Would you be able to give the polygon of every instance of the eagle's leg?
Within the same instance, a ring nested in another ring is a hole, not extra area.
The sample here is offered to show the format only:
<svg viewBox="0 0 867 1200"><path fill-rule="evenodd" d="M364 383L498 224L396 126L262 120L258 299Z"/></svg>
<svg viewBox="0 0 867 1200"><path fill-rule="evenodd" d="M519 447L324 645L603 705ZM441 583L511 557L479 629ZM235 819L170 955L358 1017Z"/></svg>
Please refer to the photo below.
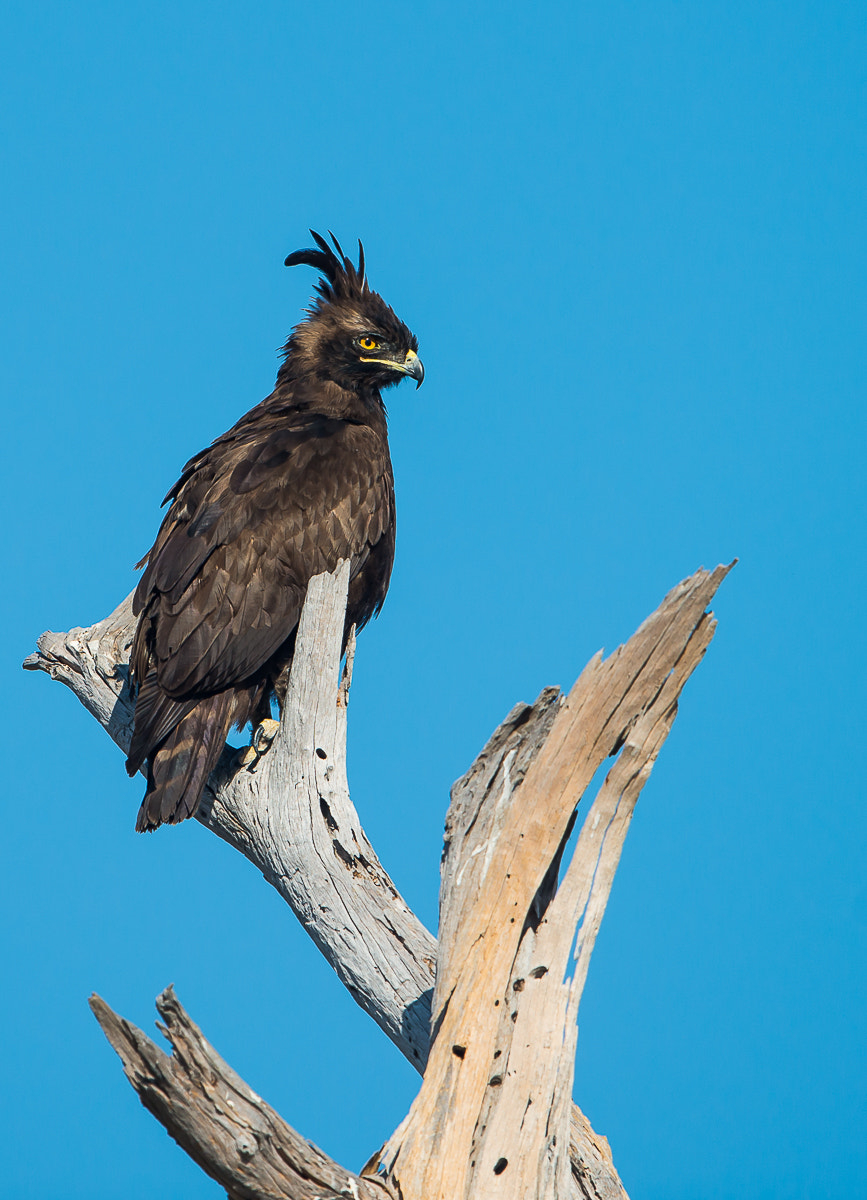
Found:
<svg viewBox="0 0 867 1200"><path fill-rule="evenodd" d="M276 699L280 714L282 713L288 688L294 648L294 635L275 659L272 666L273 673L269 682L261 686L261 690L250 694L249 719L253 727L251 745L240 751L238 759L239 765L250 767L266 752L276 735L280 722L271 718L271 699Z"/></svg>
<svg viewBox="0 0 867 1200"><path fill-rule="evenodd" d="M288 689L291 666L291 657L289 662L284 665L274 679L273 686L273 694L277 702L280 713L282 714Z"/></svg>
<svg viewBox="0 0 867 1200"><path fill-rule="evenodd" d="M239 716L245 724L248 720L252 727L251 744L239 750L237 757L238 766L252 767L267 750L274 738L279 727L279 722L271 719L271 702L272 688L266 684L260 684L257 688L247 693L246 703L243 709L239 708Z"/></svg>

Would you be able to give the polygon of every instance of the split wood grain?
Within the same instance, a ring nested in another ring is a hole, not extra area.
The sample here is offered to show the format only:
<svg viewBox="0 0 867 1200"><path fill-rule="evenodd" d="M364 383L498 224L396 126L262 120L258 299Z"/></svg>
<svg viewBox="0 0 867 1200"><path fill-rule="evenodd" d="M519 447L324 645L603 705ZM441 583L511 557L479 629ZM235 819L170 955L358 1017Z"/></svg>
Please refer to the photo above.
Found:
<svg viewBox="0 0 867 1200"><path fill-rule="evenodd" d="M674 590L628 642L606 660L597 654L555 712L547 736L517 788L509 776L523 764L510 753L478 805L471 782L458 789L450 811L441 892L441 923L433 1017L434 1040L422 1087L407 1118L384 1149L381 1165L405 1200L471 1200L568 1197L574 1189L569 1157L561 1151L569 1141L578 1006L589 959L637 796L673 723L682 687L703 656L713 635L714 621L704 610L729 568L698 572ZM577 804L603 761L620 752L588 813L561 886L553 883ZM570 961L577 926L575 962Z"/></svg>
<svg viewBox="0 0 867 1200"><path fill-rule="evenodd" d="M197 818L248 857L290 905L352 994L417 1068L423 1071L430 1044L430 1002L437 944L401 899L365 836L349 796L345 766L347 678L335 703L348 574L346 563L333 575L312 581L298 636L295 667L280 732L270 752L250 769L238 770L236 756L227 750L211 780ZM562 710L558 689L546 689L534 706L518 705L501 725L466 776L455 787L449 821L443 895L453 894L453 903L443 904L442 929L446 933L439 978L447 980L461 967L454 932L468 913L467 900L488 870L500 840L504 802L526 794L523 783ZM66 683L123 749L129 745L133 706L127 683L127 661L134 624L128 599L108 618L94 627L40 637L39 651L24 663ZM572 1106L561 1080L560 1100L570 1152L571 1195L591 1200L625 1199L606 1140L596 1135L576 1105ZM474 819L477 855L453 855L450 849L461 823L460 810L468 797L479 798ZM551 902L562 838L548 865L541 868L529 911L537 922ZM686 586L701 576L719 583L719 568L712 578L703 571L669 595L663 625L671 616L671 602L693 614L698 593ZM446 887L445 878L462 856L465 887ZM642 686L652 686L659 663L642 674ZM620 742L628 733L629 720L620 722ZM499 803L483 802L495 789ZM540 789L552 782L540 774Z"/></svg>

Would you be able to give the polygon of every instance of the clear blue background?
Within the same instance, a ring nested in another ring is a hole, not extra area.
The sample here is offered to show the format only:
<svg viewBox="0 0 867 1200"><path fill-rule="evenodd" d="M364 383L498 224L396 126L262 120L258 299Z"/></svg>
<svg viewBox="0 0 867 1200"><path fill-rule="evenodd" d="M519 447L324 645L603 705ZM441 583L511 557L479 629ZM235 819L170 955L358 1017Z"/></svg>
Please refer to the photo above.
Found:
<svg viewBox="0 0 867 1200"><path fill-rule="evenodd" d="M159 502L185 460L271 390L279 346L311 293L313 274L280 265L313 226L366 240L371 280L419 335L427 383L391 394L391 434L399 501L398 561L386 610L361 640L351 721L350 782L368 832L411 905L433 927L446 792L511 705L553 682L568 685L599 646L614 649L686 573L741 556L715 605L720 628L640 803L593 961L582 1010L575 1095L610 1144L633 1200L867 1195L865 1138L864 619L865 30L863 6L833 2L493 4L39 3L2 6L2 335L4 828L3 905L3 1195L15 1198L216 1197L219 1193L140 1106L84 1003L91 989L149 1029L154 995L170 981L221 1052L289 1121L346 1165L358 1167L400 1121L418 1087L413 1071L345 993L286 909L246 862L194 823L143 838L132 831L142 783L126 779L121 756L65 689L19 670L38 633L101 619L128 591L159 520Z"/></svg>

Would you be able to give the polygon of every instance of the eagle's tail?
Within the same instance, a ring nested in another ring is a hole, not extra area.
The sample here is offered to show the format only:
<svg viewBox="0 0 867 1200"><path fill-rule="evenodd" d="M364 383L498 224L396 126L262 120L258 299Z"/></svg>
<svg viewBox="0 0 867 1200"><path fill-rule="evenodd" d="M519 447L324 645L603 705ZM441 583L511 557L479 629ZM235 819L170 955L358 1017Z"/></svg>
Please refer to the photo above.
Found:
<svg viewBox="0 0 867 1200"><path fill-rule="evenodd" d="M218 761L231 725L233 705L233 689L228 690L198 702L171 730L159 746L147 757L147 789L136 820L136 831L150 831L163 824L179 822L194 815L208 777Z"/></svg>

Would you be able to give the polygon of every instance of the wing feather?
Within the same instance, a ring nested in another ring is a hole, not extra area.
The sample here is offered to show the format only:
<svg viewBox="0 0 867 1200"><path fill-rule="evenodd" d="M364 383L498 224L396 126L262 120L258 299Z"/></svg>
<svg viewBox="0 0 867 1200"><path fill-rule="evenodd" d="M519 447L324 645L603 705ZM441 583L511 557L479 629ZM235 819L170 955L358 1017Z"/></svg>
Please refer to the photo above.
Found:
<svg viewBox="0 0 867 1200"><path fill-rule="evenodd" d="M150 627L152 639L148 661L155 669L159 687L174 700L208 695L256 676L294 632L310 577L335 567L340 558L350 558L355 576L393 517L393 487L389 457L370 428L331 418L313 417L294 428L273 429L257 440L248 434L236 442L222 438L181 478L136 593L136 611L148 610L152 622L140 621L139 634Z"/></svg>

